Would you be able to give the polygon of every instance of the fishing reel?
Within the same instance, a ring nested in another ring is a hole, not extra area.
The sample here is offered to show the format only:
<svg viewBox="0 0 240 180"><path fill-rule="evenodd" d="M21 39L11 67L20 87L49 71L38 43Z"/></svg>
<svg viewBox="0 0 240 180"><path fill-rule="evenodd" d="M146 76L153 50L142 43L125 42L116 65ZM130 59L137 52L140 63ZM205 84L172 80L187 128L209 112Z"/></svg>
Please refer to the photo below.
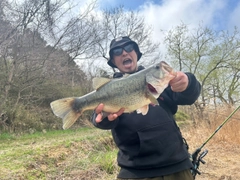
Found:
<svg viewBox="0 0 240 180"><path fill-rule="evenodd" d="M240 106L238 106L224 121L214 132L201 146L200 148L196 149L194 153L190 155L190 160L192 161L193 167L191 170L192 174L195 180L195 177L198 173L200 176L201 172L197 169L199 169L200 163L201 162L203 164L207 163L202 159L207 155L208 151L209 150L204 150L199 156L199 154L201 150L216 133L217 133L232 116L234 114L240 109Z"/></svg>
<svg viewBox="0 0 240 180"><path fill-rule="evenodd" d="M191 160L193 164L193 169L192 167L191 172L194 178L194 180L197 174L199 175L202 173L197 169L199 169L200 163L205 164L206 162L202 159L207 155L208 151L209 150L204 150L199 156L199 154L201 150L200 148L196 150L190 157Z"/></svg>

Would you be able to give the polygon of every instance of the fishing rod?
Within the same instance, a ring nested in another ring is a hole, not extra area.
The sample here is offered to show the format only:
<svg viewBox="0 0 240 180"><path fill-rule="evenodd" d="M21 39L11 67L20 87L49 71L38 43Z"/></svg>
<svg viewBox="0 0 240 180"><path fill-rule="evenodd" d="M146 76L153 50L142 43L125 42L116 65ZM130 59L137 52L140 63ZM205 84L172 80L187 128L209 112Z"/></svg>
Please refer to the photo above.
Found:
<svg viewBox="0 0 240 180"><path fill-rule="evenodd" d="M207 156L208 150L204 150L198 157L198 155L201 151L202 149L217 132L227 123L230 119L240 108L240 106L238 106L223 122L214 132L199 148L197 148L191 156L192 157L190 157L192 161L194 168L193 166L192 173L195 180L195 177L198 173L199 175L201 174L198 170L200 163L200 162L204 164L205 164L205 160L204 162L203 157Z"/></svg>

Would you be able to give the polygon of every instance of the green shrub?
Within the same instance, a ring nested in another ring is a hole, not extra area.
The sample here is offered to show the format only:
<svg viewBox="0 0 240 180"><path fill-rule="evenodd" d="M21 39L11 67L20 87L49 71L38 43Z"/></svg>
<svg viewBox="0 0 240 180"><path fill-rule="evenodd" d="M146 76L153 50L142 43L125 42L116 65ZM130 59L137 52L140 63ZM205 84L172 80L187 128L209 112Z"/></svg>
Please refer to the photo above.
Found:
<svg viewBox="0 0 240 180"><path fill-rule="evenodd" d="M186 121L190 119L189 115L181 111L178 111L175 115L175 120L178 121Z"/></svg>

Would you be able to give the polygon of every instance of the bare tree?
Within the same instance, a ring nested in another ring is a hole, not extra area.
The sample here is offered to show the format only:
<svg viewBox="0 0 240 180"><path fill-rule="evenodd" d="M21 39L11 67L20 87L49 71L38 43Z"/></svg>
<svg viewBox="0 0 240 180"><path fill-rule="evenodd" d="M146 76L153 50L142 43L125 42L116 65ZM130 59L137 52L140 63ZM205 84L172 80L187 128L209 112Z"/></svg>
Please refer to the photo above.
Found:
<svg viewBox="0 0 240 180"><path fill-rule="evenodd" d="M87 8L76 15L70 12L74 6L68 0L59 0L55 1L47 0L26 0L22 1L12 0L2 0L0 8L0 80L1 105L6 105L14 112L15 109L23 104L25 109L33 109L40 106L49 108L50 101L64 96L71 95L78 96L91 90L91 84L85 74L76 62L79 59L89 59L93 60L98 59L105 63L108 58L110 40L119 36L128 36L138 43L143 53L142 59L147 59L147 61L140 61L147 65L153 63L160 55L158 48L159 44L151 42L151 35L152 29L144 23L144 19L136 12L125 12L122 7L112 9L96 15L93 11L96 4L95 0L86 6ZM102 74L108 74L107 70L99 68L90 64L87 70L92 69L91 72Z"/></svg>
<svg viewBox="0 0 240 180"><path fill-rule="evenodd" d="M109 47L111 40L120 36L128 36L132 39L138 43L143 55L141 63L148 65L155 62L160 56L159 47L159 43L154 43L151 39L152 27L146 25L144 18L137 12L133 11L125 12L123 6L120 6L109 10L106 10L102 13L92 18L96 30L95 33L96 43L94 46L94 52L96 52L96 56L92 56L96 59L100 59L104 61L108 60L109 56L108 51L109 51ZM89 67L95 67L91 60ZM148 61L144 61L145 58ZM115 71L115 69L112 70Z"/></svg>
<svg viewBox="0 0 240 180"><path fill-rule="evenodd" d="M216 32L206 27L199 26L198 29L190 30L188 26L182 24L174 29L169 31L165 39L168 50L169 56L172 60L173 65L179 64L176 68L183 71L188 71L194 73L201 82L202 88L201 96L195 104L202 112L207 104L208 105L223 103L232 106L240 100L236 97L240 94L238 90L239 84L238 80L239 78L239 58L240 52L239 45L240 35L237 29L231 34L224 31L220 32Z"/></svg>
<svg viewBox="0 0 240 180"><path fill-rule="evenodd" d="M24 1L11 1L11 3L1 1L0 22L0 45L0 73L1 81L0 90L1 98L0 96L1 103L0 112L3 108L7 108L13 112L22 104L28 109L33 109L38 106L44 104L49 108L49 102L55 97L61 96L62 91L57 84L61 84L65 89L72 88L86 80L85 75L77 66L73 59L67 52L63 50L62 41L67 35L62 32L68 32L70 22L66 26L56 27L57 23L63 17L62 21L66 21L63 15L70 9L66 9L64 5L68 1L61 0L57 1L43 0L40 1L30 0ZM74 24L70 24L75 27L80 20L79 20ZM15 118L8 118L13 122ZM57 33L56 34L57 29L62 29ZM85 46L81 46L82 50Z"/></svg>

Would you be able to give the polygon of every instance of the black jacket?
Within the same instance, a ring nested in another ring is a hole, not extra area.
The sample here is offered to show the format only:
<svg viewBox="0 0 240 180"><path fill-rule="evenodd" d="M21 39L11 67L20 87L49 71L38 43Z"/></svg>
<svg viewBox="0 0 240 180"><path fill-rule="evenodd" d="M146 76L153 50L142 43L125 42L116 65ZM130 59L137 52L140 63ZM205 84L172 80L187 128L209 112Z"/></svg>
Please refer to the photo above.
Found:
<svg viewBox="0 0 240 180"><path fill-rule="evenodd" d="M186 90L180 93L172 91L170 86L165 89L158 99L160 106L155 106L149 105L149 112L145 115L135 113L137 112L123 114L114 121L109 121L105 117L102 122L97 124L95 121L95 115L93 116L92 121L95 126L102 129L111 129L113 138L119 150L117 159L118 164L121 168L118 178L139 178L156 177L170 174L191 168L192 166L185 144L183 142L179 128L177 126L173 116L177 111L179 105L192 105L199 96L201 88L200 84L196 79L194 75L190 73L186 73L189 79L189 84Z"/></svg>

